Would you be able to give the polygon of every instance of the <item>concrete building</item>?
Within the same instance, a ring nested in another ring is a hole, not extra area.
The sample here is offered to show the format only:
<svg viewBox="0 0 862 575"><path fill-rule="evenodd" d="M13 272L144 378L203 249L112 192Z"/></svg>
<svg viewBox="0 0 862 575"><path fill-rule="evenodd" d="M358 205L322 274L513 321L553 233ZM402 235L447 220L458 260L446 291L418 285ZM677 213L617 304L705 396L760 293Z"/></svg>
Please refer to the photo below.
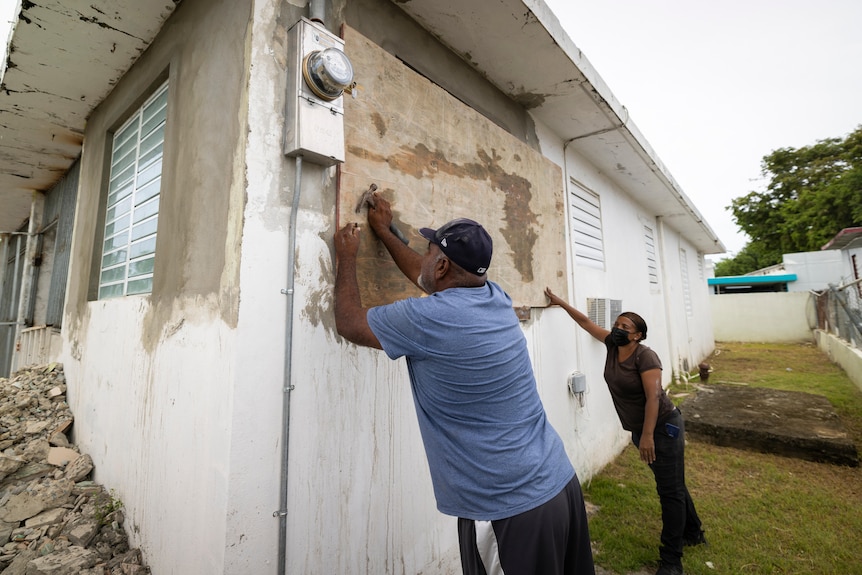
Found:
<svg viewBox="0 0 862 575"><path fill-rule="evenodd" d="M783 254L781 263L740 276L708 277L708 284L715 295L725 294L757 293L764 292L805 292L826 289L829 285L840 283L848 270L849 262L840 249L824 249L818 251Z"/></svg>
<svg viewBox="0 0 862 575"><path fill-rule="evenodd" d="M597 472L627 444L602 377L604 350L558 309L544 309L547 285L607 325L620 310L637 310L650 324L648 343L664 361L664 382L695 366L715 348L703 257L726 250L580 50L542 0L315 1L309 4L279 0L120 0L113 2L48 1L22 4L0 96L0 189L2 351L6 371L31 362L58 360L66 367L76 442L94 458L98 481L114 488L124 503L130 535L156 573L458 573L456 523L436 510L404 364L342 341L334 330L332 235L339 225L365 216L353 213L358 196L374 181L393 202L397 223L417 250L422 248L415 229L464 215L479 220L492 232L496 250L489 276L512 294L529 344L543 402L582 480ZM365 232L361 271L366 305L411 295ZM354 73L343 95L336 80L347 68L336 51L346 54ZM583 374L583 390L567 386L573 371Z"/></svg>

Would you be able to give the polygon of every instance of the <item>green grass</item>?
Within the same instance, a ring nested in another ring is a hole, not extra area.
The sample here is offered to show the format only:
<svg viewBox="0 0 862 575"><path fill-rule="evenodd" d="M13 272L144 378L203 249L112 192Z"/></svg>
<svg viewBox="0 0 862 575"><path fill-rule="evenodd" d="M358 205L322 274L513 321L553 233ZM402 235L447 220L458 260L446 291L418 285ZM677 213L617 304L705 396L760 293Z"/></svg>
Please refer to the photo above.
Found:
<svg viewBox="0 0 862 575"><path fill-rule="evenodd" d="M685 548L684 567L687 575L743 574L822 575L862 575L862 469L830 465L711 445L689 440L686 449L687 483L707 533L710 547ZM597 564L618 574L655 568L661 524L660 509L652 472L637 458L637 452L631 445L611 464L583 486L586 499L600 508L589 522ZM857 446L862 445L862 393L837 366L812 345L721 343L708 361L714 369L706 385L732 383L820 394L829 399ZM671 387L671 395L696 392L696 385Z"/></svg>

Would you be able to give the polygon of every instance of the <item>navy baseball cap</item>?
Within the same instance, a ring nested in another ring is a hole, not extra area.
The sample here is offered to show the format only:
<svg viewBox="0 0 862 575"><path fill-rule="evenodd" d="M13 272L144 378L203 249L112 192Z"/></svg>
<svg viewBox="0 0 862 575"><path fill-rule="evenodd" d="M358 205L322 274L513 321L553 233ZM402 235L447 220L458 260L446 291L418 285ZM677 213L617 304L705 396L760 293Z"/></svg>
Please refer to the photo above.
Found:
<svg viewBox="0 0 862 575"><path fill-rule="evenodd" d="M450 221L437 229L423 228L419 230L420 234L430 242L438 246L449 259L465 270L476 275L481 276L485 274L490 264L492 256L492 239L485 229L475 221L465 218L461 218Z"/></svg>

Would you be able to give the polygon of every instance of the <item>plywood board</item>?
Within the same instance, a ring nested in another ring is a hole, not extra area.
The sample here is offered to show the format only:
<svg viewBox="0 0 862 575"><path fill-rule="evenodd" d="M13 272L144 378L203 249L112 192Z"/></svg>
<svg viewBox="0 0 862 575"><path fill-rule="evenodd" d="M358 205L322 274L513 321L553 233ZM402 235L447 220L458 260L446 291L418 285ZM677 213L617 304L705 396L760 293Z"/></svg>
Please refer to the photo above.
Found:
<svg viewBox="0 0 862 575"><path fill-rule="evenodd" d="M408 238L413 249L423 254L428 244L417 232L420 227L435 228L454 218L467 217L480 222L492 236L495 253L487 276L508 291L515 306L545 306L544 286L565 294L565 225L561 168L413 70L352 29L345 26L345 49L353 64L357 86L352 95L345 95L346 162L341 166L338 201L340 226L352 221L365 222L365 211L355 214L356 203L372 182L391 203L396 224ZM380 305L421 293L403 277L374 233L367 226L363 228L357 271L364 306Z"/></svg>

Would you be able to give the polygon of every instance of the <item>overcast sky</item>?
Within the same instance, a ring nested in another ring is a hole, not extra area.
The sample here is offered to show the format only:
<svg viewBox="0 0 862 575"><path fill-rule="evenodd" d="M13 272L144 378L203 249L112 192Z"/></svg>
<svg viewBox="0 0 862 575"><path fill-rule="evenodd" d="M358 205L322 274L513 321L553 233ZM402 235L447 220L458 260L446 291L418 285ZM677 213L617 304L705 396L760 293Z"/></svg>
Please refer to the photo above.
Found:
<svg viewBox="0 0 862 575"><path fill-rule="evenodd" d="M687 195L732 255L744 246L748 238L738 230L727 208L735 198L752 191L764 191L767 182L760 175L761 158L778 148L806 146L831 137L843 138L862 123L862 0L726 0L719 2L684 0L546 0L575 44L586 56Z"/></svg>

